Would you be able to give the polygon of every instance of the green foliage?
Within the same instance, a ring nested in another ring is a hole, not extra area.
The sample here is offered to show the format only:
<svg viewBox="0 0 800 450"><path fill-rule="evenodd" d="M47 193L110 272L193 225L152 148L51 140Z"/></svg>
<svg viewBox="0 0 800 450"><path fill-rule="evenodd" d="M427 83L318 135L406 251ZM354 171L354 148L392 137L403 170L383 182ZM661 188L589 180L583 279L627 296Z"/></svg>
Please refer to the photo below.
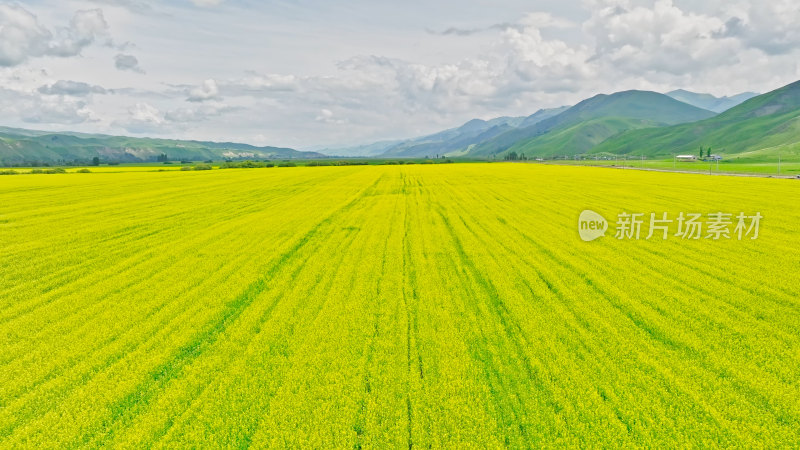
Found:
<svg viewBox="0 0 800 450"><path fill-rule="evenodd" d="M191 166L182 166L180 170L183 171L200 171L211 170L214 168L213 167L207 164L197 164L199 165Z"/></svg>
<svg viewBox="0 0 800 450"><path fill-rule="evenodd" d="M31 170L30 174L63 174L67 171L63 168L54 168L44 169L36 168Z"/></svg>
<svg viewBox="0 0 800 450"><path fill-rule="evenodd" d="M228 161L223 163L219 168L254 168L273 167L274 164L256 161L247 160L239 162Z"/></svg>

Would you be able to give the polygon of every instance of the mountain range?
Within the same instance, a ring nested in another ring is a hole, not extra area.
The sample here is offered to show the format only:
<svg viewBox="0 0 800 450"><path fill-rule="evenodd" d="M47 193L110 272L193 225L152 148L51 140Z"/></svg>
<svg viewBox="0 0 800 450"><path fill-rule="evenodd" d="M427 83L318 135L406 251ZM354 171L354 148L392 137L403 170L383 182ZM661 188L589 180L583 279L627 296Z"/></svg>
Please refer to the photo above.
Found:
<svg viewBox="0 0 800 450"><path fill-rule="evenodd" d="M258 147L246 144L128 137L78 133L59 133L0 127L0 163L8 165L12 164L88 162L96 156L105 162L133 162L156 161L160 154L167 154L170 159L179 160L264 159L296 159L321 158L325 155L314 152L302 152L288 148L270 147Z"/></svg>
<svg viewBox="0 0 800 450"><path fill-rule="evenodd" d="M401 157L419 157L441 155L448 153L456 156L460 153L466 153L471 145L491 139L513 129L530 126L564 112L568 107L542 109L527 117L501 117L489 120L473 119L459 127L445 130L431 135L405 140L385 141L363 146L323 150L322 152L334 156L362 156Z"/></svg>
<svg viewBox="0 0 800 450"><path fill-rule="evenodd" d="M762 95L748 92L729 97L717 97L680 90L663 94L647 91L627 91L592 97L573 106L541 111L531 116L531 120L501 118L488 121L471 121L460 127L420 138L393 142L374 155L384 157L398 156L413 157L441 155L485 159L501 159L512 153L529 157L546 157L603 154L628 154L637 156L666 157L681 153L693 154L701 147L713 149L714 153L741 158L759 158L780 152L787 156L800 156L800 82L796 82Z"/></svg>
<svg viewBox="0 0 800 450"><path fill-rule="evenodd" d="M718 113L721 113L744 102L758 95L757 93L747 92L729 97L718 97L708 94L700 94L680 89L666 93L666 95L679 101L701 108Z"/></svg>
<svg viewBox="0 0 800 450"><path fill-rule="evenodd" d="M513 153L527 157L543 157L589 155L604 153L654 157L665 157L681 153L693 154L702 146L722 155L755 158L779 152L800 156L800 81L761 95L747 93L721 98L679 90L665 94L636 90L597 95L572 106L540 110L528 116L500 117L491 120L473 119L460 126L417 138L378 142L361 146L306 152L277 147L258 147L246 144L126 137L76 133L57 133L0 127L0 164L18 164L28 162L49 162L62 163L86 161L98 156L103 161L135 162L154 161L164 152L172 159L204 160L237 159L303 159L333 157L426 158L442 156L478 159L502 159Z"/></svg>
<svg viewBox="0 0 800 450"><path fill-rule="evenodd" d="M382 157L433 157L439 155L485 159L499 159L512 152L533 156L575 155L593 152L596 148L610 139L634 130L645 129L656 129L709 119L758 95L748 92L729 97L719 97L682 90L673 91L666 94L632 90L607 95L600 94L572 106L541 110L527 117L504 117L488 120L473 119L461 126L430 135L404 140L388 141L357 147L321 150L328 155Z"/></svg>
<svg viewBox="0 0 800 450"><path fill-rule="evenodd" d="M631 131L614 137L593 148L591 152L602 152L627 153L651 155L667 155L679 153L693 153L701 146L711 147L715 153L745 157L767 156L779 151L796 154L800 152L800 81L770 92L750 99L716 116L696 122L667 127Z"/></svg>

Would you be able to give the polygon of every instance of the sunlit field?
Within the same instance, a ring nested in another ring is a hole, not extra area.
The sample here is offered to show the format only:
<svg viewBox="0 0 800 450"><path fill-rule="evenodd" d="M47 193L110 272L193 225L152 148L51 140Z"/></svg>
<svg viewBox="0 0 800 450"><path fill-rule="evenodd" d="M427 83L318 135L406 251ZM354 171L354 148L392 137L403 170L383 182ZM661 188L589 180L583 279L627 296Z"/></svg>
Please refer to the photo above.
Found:
<svg viewBox="0 0 800 450"><path fill-rule="evenodd" d="M624 160L620 159L596 160L590 159L576 160L572 159L562 160L548 160L544 162L550 164L608 167L657 170L717 174L749 174L767 176L777 176L788 177L800 175L800 163L795 159L788 161L784 160L779 163L777 158L764 158L749 160L723 160L719 162L705 161L681 162L670 159L636 159L632 157Z"/></svg>
<svg viewBox="0 0 800 450"><path fill-rule="evenodd" d="M0 176L0 447L275 447L328 448L609 446L684 447L791 447L800 442L800 209L800 181L545 165L492 163L423 165L234 169L182 172L131 171ZM680 239L673 229L667 239L615 239L613 228L601 239L585 243L578 236L578 215L589 208L614 223L620 213L759 213L763 216L758 239Z"/></svg>

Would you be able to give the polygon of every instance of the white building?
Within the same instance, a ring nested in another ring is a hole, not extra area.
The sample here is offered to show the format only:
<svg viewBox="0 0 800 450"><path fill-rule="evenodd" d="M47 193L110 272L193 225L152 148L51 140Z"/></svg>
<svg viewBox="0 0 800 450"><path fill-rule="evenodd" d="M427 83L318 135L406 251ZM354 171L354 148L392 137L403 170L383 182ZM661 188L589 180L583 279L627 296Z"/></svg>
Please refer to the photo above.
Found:
<svg viewBox="0 0 800 450"><path fill-rule="evenodd" d="M699 158L695 155L677 155L676 158L677 161L687 162L690 161L695 161Z"/></svg>

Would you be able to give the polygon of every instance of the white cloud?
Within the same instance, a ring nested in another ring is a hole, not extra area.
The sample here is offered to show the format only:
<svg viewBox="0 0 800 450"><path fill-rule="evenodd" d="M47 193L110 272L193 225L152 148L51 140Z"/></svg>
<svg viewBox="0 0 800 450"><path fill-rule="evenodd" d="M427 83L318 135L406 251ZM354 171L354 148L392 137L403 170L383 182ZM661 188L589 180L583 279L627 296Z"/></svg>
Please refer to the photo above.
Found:
<svg viewBox="0 0 800 450"><path fill-rule="evenodd" d="M117 124L128 131L134 133L146 133L163 131L162 127L168 123L164 117L163 113L153 106L147 103L139 102L128 108L128 116Z"/></svg>
<svg viewBox="0 0 800 450"><path fill-rule="evenodd" d="M90 121L98 121L97 117L85 101L66 98L43 97L32 102L22 113L22 120L29 123L46 124L78 124Z"/></svg>
<svg viewBox="0 0 800 450"><path fill-rule="evenodd" d="M100 37L107 35L108 27L101 10L97 9L76 12L68 26L57 29L55 34L39 23L36 16L21 6L10 4L0 4L0 66L14 66L22 63L31 58L46 56L68 57L80 54L82 50L93 43Z"/></svg>
<svg viewBox="0 0 800 450"><path fill-rule="evenodd" d="M624 2L612 2L596 10L592 16L584 25L584 31L596 42L595 59L612 65L627 75L657 72L679 75L701 71L707 68L737 63L739 44L732 39L718 36L725 26L724 21L717 17L687 12L679 8L670 0L657 0L652 7L631 6Z"/></svg>
<svg viewBox="0 0 800 450"><path fill-rule="evenodd" d="M40 56L47 53L49 43L52 38L52 33L39 24L36 17L22 7L14 5L0 4L0 66L13 66L21 63L31 56Z"/></svg>
<svg viewBox="0 0 800 450"><path fill-rule="evenodd" d="M96 39L107 35L108 31L108 25L100 9L92 9L94 10L77 11L73 17L68 27L58 29L56 33L56 39L52 42L48 53L49 55L66 57L78 55L82 49L93 43Z"/></svg>
<svg viewBox="0 0 800 450"><path fill-rule="evenodd" d="M759 49L768 54L773 55L787 54L797 49L800 44L800 29L798 25L800 21L800 6L795 0L776 0L743 6L735 4L729 8L731 16L725 23L724 36L739 38L746 46Z"/></svg>
<svg viewBox="0 0 800 450"><path fill-rule="evenodd" d="M0 88L0 115L7 117L16 117L21 123L28 123L57 125L62 124L73 125L88 122L94 122L98 120L96 115L85 100L67 96L52 96L48 95L42 96L38 95L34 92L29 92Z"/></svg>
<svg viewBox="0 0 800 450"><path fill-rule="evenodd" d="M201 123L237 110L237 108L221 105L212 105L204 104L191 107L182 107L164 111L146 102L138 102L128 108L126 116L114 122L114 126L121 128L131 133L140 134L162 134L193 129Z"/></svg>
<svg viewBox="0 0 800 450"><path fill-rule="evenodd" d="M219 89L215 80L213 79L207 79L199 86L195 87L190 90L187 100L193 102L202 102L204 101L218 99L219 93Z"/></svg>

